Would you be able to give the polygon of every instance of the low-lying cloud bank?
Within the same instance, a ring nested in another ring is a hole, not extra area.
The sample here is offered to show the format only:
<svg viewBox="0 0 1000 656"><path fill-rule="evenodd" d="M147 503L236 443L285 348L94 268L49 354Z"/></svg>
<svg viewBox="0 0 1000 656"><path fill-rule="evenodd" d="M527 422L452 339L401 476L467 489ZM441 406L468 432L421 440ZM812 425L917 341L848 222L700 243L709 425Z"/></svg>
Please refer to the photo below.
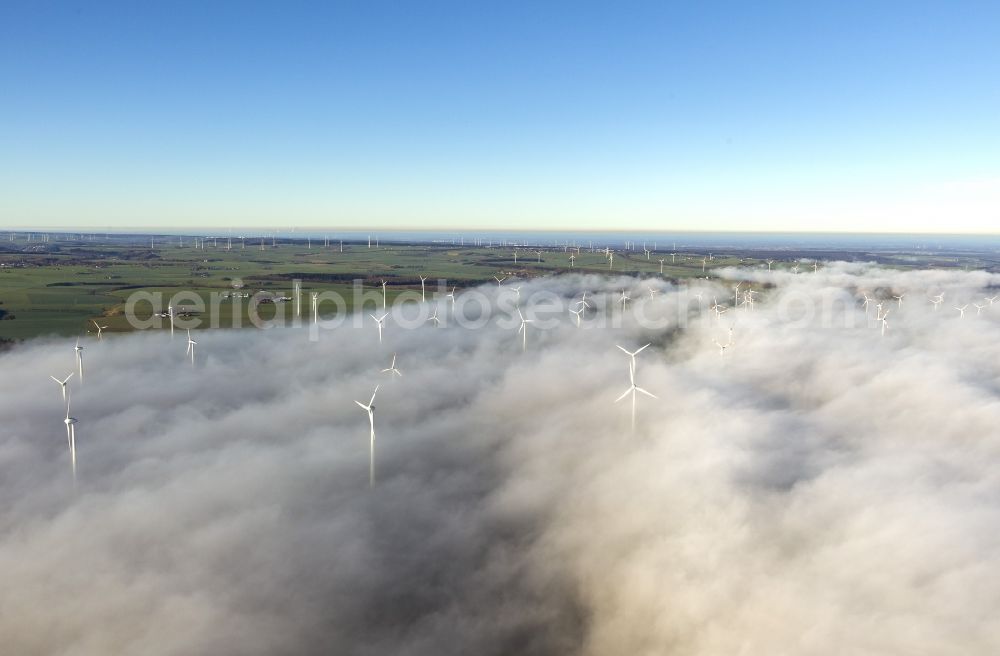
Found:
<svg viewBox="0 0 1000 656"><path fill-rule="evenodd" d="M185 356L185 339L160 332L84 341L85 383L69 382L79 455L75 490L63 424L65 409L55 382L75 368L71 341L38 341L0 357L0 636L9 654L707 654L996 654L1000 643L1000 302L960 318L952 306L983 301L1000 277L981 273L902 272L845 264L801 274L730 271L762 290L752 311L730 309L717 319L711 299L733 305L732 286L703 280L680 290L658 281L571 276L525 282L522 297L543 289L568 299L588 290L595 305L579 329L568 313L553 330L529 326L525 353L514 322L477 329L387 326L383 345L373 325L323 332L312 342L306 329L198 332L195 367ZM638 356L637 383L659 398L638 397L636 433L630 433L630 400L612 403L629 385L627 357L614 346L636 347L653 344ZM368 489L369 419L353 400L367 401L376 383L376 487ZM860 306L865 293L891 308L887 333ZM619 326L595 321L595 312L615 312L622 287L634 298ZM631 313L671 317L654 330ZM382 373L395 351L402 378ZM947 301L935 312L927 298L943 292ZM481 291L496 298L510 293L492 286ZM829 318L807 307L833 307ZM677 322L679 302L690 321Z"/></svg>

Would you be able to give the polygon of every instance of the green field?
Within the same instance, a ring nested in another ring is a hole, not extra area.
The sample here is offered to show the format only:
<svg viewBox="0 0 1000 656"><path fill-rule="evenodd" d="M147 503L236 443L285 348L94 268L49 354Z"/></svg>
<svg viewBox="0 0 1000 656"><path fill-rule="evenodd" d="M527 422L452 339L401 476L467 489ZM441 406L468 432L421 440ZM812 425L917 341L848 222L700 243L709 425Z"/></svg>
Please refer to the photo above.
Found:
<svg viewBox="0 0 1000 656"><path fill-rule="evenodd" d="M234 280L242 280L244 293L291 294L293 280L302 279L303 315L308 315L308 293L335 290L345 298L347 311L353 310L352 280L361 280L365 290L381 295L380 280L386 279L389 300L402 292L420 293L419 275L427 277L428 293L437 289L439 279L462 288L493 280L495 274L523 278L566 272L610 273L605 253L559 248L517 250L516 264L514 248L459 247L424 244L393 244L370 248L366 243L320 245L288 240L267 244L234 242L230 250L224 241L206 240L205 247L196 249L189 237L182 247L176 237L151 248L146 237L85 240L55 237L45 242L29 242L24 234L0 243L0 340L22 339L46 334L73 335L96 331L91 321L98 320L108 333L133 330L124 315L126 299L137 291L162 294L165 300L182 291L194 292L207 304L212 295L233 290ZM790 268L798 257L808 257L807 253L716 252L703 271L704 252L654 253L647 257L641 250L615 252L613 274L662 275L672 280L712 274L713 270L733 265L758 266L773 258L775 268ZM221 326L249 325L246 299L236 304L224 302L217 308ZM953 257L934 262L939 266L987 266L995 263ZM905 267L924 265L905 253L885 263ZM136 306L136 317L147 318L153 310L149 303ZM274 316L274 307L262 306L259 314L264 320ZM846 259L843 254L823 253L824 257ZM322 314L328 315L334 308L320 305ZM570 255L576 255L571 268Z"/></svg>

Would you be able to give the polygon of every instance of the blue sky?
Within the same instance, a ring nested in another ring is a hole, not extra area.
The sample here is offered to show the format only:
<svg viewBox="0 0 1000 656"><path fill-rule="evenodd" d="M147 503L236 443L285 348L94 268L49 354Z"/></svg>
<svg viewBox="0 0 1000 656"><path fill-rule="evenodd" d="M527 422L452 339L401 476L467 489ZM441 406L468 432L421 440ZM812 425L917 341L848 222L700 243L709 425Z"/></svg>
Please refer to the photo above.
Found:
<svg viewBox="0 0 1000 656"><path fill-rule="evenodd" d="M193 3L65 3L5 1L0 14L0 226L309 226L697 230L999 231L1000 218L1000 3L887 2L664 3L509 2Z"/></svg>

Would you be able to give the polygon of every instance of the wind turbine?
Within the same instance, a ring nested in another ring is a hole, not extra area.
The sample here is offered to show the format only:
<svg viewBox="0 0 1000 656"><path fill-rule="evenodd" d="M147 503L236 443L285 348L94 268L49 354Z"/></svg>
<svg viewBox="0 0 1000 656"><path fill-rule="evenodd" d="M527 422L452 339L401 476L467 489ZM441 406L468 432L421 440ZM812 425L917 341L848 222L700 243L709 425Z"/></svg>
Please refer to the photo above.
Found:
<svg viewBox="0 0 1000 656"><path fill-rule="evenodd" d="M377 317L373 314L370 314L371 317L376 320L378 328L379 339L380 345L382 342L382 337L383 325L384 319L389 315L386 312L381 318Z"/></svg>
<svg viewBox="0 0 1000 656"><path fill-rule="evenodd" d="M622 290L620 299L619 299L622 304L623 312L624 312L627 301L632 299L627 295L626 290Z"/></svg>
<svg viewBox="0 0 1000 656"><path fill-rule="evenodd" d="M401 373L396 367L396 353L393 353L392 360L390 367L380 371L383 373L389 372L390 376L394 375L402 377Z"/></svg>
<svg viewBox="0 0 1000 656"><path fill-rule="evenodd" d="M742 280L735 285L734 290L734 307L737 307L739 304L739 289L742 284Z"/></svg>
<svg viewBox="0 0 1000 656"><path fill-rule="evenodd" d="M939 306L943 301L944 294L943 293L931 298L930 301L934 307L934 311L937 311Z"/></svg>
<svg viewBox="0 0 1000 656"><path fill-rule="evenodd" d="M585 310L585 307L581 307L575 310L571 309L569 311L576 316L576 324L578 328L581 326L581 318L582 314Z"/></svg>
<svg viewBox="0 0 1000 656"><path fill-rule="evenodd" d="M709 308L714 311L715 311L717 319L721 318L721 314L727 311L727 308L724 306L717 303L717 298L713 298L714 304Z"/></svg>
<svg viewBox="0 0 1000 656"><path fill-rule="evenodd" d="M171 339L173 339L174 335L174 313L172 305L168 305L168 315L170 323Z"/></svg>
<svg viewBox="0 0 1000 656"><path fill-rule="evenodd" d="M190 329L187 329L187 349L186 353L190 355L191 363L194 367L195 353L195 346L197 342L191 338Z"/></svg>
<svg viewBox="0 0 1000 656"><path fill-rule="evenodd" d="M455 299L455 291L457 287L453 285L452 291L446 294L446 298L450 299L450 300L452 304L452 308L454 311Z"/></svg>
<svg viewBox="0 0 1000 656"><path fill-rule="evenodd" d="M620 345L616 345L620 350L627 354L630 358L630 364L629 362L630 369L634 370L636 367L636 356L646 348L651 345L648 342L647 344L634 351L629 351Z"/></svg>
<svg viewBox="0 0 1000 656"><path fill-rule="evenodd" d="M612 252L613 253L609 253L608 257L609 261L609 270L613 269L613 265L614 253Z"/></svg>
<svg viewBox="0 0 1000 656"><path fill-rule="evenodd" d="M863 307L866 311L866 315L867 314L868 308L871 303L872 303L873 299L871 299L865 292L864 297Z"/></svg>
<svg viewBox="0 0 1000 656"><path fill-rule="evenodd" d="M435 326L441 325L440 324L440 320L437 315L438 315L438 311L437 307L435 307L433 315L427 321L434 322Z"/></svg>
<svg viewBox="0 0 1000 656"><path fill-rule="evenodd" d="M982 310L988 306L985 304L974 303L975 308L976 307L977 311L976 316L980 315Z"/></svg>
<svg viewBox="0 0 1000 656"><path fill-rule="evenodd" d="M650 286L651 287L647 287L651 300L655 300L655 295L659 293L659 290L656 289Z"/></svg>
<svg viewBox="0 0 1000 656"><path fill-rule="evenodd" d="M574 266L575 258L575 254L571 254L569 257L569 259L571 267L572 269Z"/></svg>
<svg viewBox="0 0 1000 656"><path fill-rule="evenodd" d="M311 298L311 303L313 316L313 320L314 324L318 324L318 292L313 292L310 294Z"/></svg>
<svg viewBox="0 0 1000 656"><path fill-rule="evenodd" d="M997 299L1000 298L1000 295L995 295L992 297L984 297L984 300L988 301L989 305L992 306Z"/></svg>
<svg viewBox="0 0 1000 656"><path fill-rule="evenodd" d="M722 344L718 342L718 340L713 339L714 344L719 348L720 352L720 357L724 357L727 349L733 346L732 331L730 331L729 338L726 344Z"/></svg>
<svg viewBox="0 0 1000 656"><path fill-rule="evenodd" d="M386 287L387 282L383 279L382 278L381 283L383 299L383 309L385 309L386 305L386 294L387 296Z"/></svg>
<svg viewBox="0 0 1000 656"><path fill-rule="evenodd" d="M657 398L656 396L644 389L636 385L635 380L635 370L634 365L630 364L629 369L630 383L630 387L615 400L615 403L619 402L630 394L632 398L631 409L631 427L633 434L635 429L636 407L636 393L638 392L646 395L652 398Z"/></svg>
<svg viewBox="0 0 1000 656"><path fill-rule="evenodd" d="M507 279L507 275L502 278L501 278L495 275L494 277L498 284L498 288L502 286L502 282Z"/></svg>
<svg viewBox="0 0 1000 656"><path fill-rule="evenodd" d="M897 300L898 304L898 308L901 308L903 297L904 299L904 294L899 294L901 295L893 295L893 298Z"/></svg>
<svg viewBox="0 0 1000 656"><path fill-rule="evenodd" d="M421 302L425 302L425 282L427 278L423 276L419 276L421 283Z"/></svg>
<svg viewBox="0 0 1000 656"><path fill-rule="evenodd" d="M59 384L61 388L63 400L65 403L67 400L67 384L70 378L75 374L71 372L65 379L61 380L54 376L50 376L50 378Z"/></svg>
<svg viewBox="0 0 1000 656"><path fill-rule="evenodd" d="M662 276L665 260L665 259L659 259L660 266L660 270L659 272Z"/></svg>
<svg viewBox="0 0 1000 656"><path fill-rule="evenodd" d="M108 326L103 326L99 325L96 321L92 320L92 322L95 326L97 328L98 332L97 336L99 341L103 340L102 339L102 330L108 328Z"/></svg>
<svg viewBox="0 0 1000 656"><path fill-rule="evenodd" d="M881 323L881 336L884 337L888 326L887 319L888 313L889 315L890 310L886 310L879 320Z"/></svg>
<svg viewBox="0 0 1000 656"><path fill-rule="evenodd" d="M522 351L526 351L526 324L534 321L530 319L525 319L519 307L516 308L521 322L519 327L518 332L522 334Z"/></svg>
<svg viewBox="0 0 1000 656"><path fill-rule="evenodd" d="M955 306L957 307L953 308L960 312L960 316L959 317L960 319L964 318L964 313L966 309L968 306L968 304L965 305L960 307Z"/></svg>
<svg viewBox="0 0 1000 656"><path fill-rule="evenodd" d="M355 403L367 412L370 424L370 471L369 486L373 488L375 479L374 474L374 458L375 444L374 421L374 400L380 385L376 385L368 405L356 400Z"/></svg>
<svg viewBox="0 0 1000 656"><path fill-rule="evenodd" d="M582 293L582 299L578 301L577 300L576 304L581 305L586 308L592 307L590 303L588 303L587 298L587 293L586 291Z"/></svg>
<svg viewBox="0 0 1000 656"><path fill-rule="evenodd" d="M521 286L515 287L512 286L508 288L513 291L515 293L516 297L516 301L520 302L519 301L520 297L520 292Z"/></svg>
<svg viewBox="0 0 1000 656"><path fill-rule="evenodd" d="M83 363L82 354L85 347L80 345L79 336L75 346L75 351L78 369L78 373L82 385L83 377Z"/></svg>
<svg viewBox="0 0 1000 656"><path fill-rule="evenodd" d="M70 450L74 482L76 481L76 460L75 437L75 425L78 420L70 415L70 397L67 398L66 414L64 420L67 432L68 445Z"/></svg>
<svg viewBox="0 0 1000 656"><path fill-rule="evenodd" d="M702 262L703 265L702 272L705 272L706 270L707 261L707 257L703 257Z"/></svg>
<svg viewBox="0 0 1000 656"><path fill-rule="evenodd" d="M772 265L774 262L774 260L769 260L765 261L767 262L768 271L770 272L772 269Z"/></svg>

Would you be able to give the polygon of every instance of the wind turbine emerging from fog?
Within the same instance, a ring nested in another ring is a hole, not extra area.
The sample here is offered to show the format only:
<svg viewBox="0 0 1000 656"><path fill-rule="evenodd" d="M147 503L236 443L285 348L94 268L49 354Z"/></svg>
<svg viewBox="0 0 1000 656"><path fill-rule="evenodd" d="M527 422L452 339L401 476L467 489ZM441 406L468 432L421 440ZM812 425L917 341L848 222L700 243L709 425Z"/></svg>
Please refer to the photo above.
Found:
<svg viewBox="0 0 1000 656"><path fill-rule="evenodd" d="M627 294L625 290L622 290L620 299L619 299L622 304L623 312L625 311L625 307L628 300L632 300L631 299Z"/></svg>
<svg viewBox="0 0 1000 656"><path fill-rule="evenodd" d="M904 293L899 295L893 295L893 298L897 300L898 304L897 308L901 308L902 302L904 297Z"/></svg>
<svg viewBox="0 0 1000 656"><path fill-rule="evenodd" d="M170 323L170 328L171 340L174 336L174 311L172 305L168 305L168 316Z"/></svg>
<svg viewBox="0 0 1000 656"><path fill-rule="evenodd" d="M984 297L984 300L988 301L989 305L992 306L997 299L1000 298L1000 295L995 295L992 297Z"/></svg>
<svg viewBox="0 0 1000 656"><path fill-rule="evenodd" d="M195 346L197 342L191 338L190 329L187 329L187 349L186 353L190 355L191 363L194 367L195 359Z"/></svg>
<svg viewBox="0 0 1000 656"><path fill-rule="evenodd" d="M79 336L76 343L75 348L76 359L78 368L78 373L81 384L83 380L83 358L82 354L84 349L84 347L80 345Z"/></svg>
<svg viewBox="0 0 1000 656"><path fill-rule="evenodd" d="M423 276L419 276L419 278L421 282L421 302L425 302L425 282L427 278Z"/></svg>
<svg viewBox="0 0 1000 656"><path fill-rule="evenodd" d="M592 307L590 303L588 303L587 298L587 292L583 292L581 300L580 300L575 303L584 307L584 308L588 308Z"/></svg>
<svg viewBox="0 0 1000 656"><path fill-rule="evenodd" d="M988 306L984 304L974 303L974 305L977 309L976 316L980 315L982 310Z"/></svg>
<svg viewBox="0 0 1000 656"><path fill-rule="evenodd" d="M66 414L64 420L67 432L67 436L71 457L73 475L75 484L76 478L76 460L75 437L75 425L78 420L70 415L70 397L67 398Z"/></svg>
<svg viewBox="0 0 1000 656"><path fill-rule="evenodd" d="M313 323L318 325L318 293L313 291L310 295L311 299L312 312L313 316Z"/></svg>
<svg viewBox="0 0 1000 656"><path fill-rule="evenodd" d="M102 339L102 330L108 328L108 326L103 326L99 325L96 321L92 320L93 325L94 324L97 329L97 337L100 342Z"/></svg>
<svg viewBox="0 0 1000 656"><path fill-rule="evenodd" d="M433 322L436 326L440 325L440 320L437 315L438 315L438 311L437 307L435 307L433 315L428 319L428 321Z"/></svg>
<svg viewBox="0 0 1000 656"><path fill-rule="evenodd" d="M579 309L573 310L575 309L569 309L570 313L575 315L576 319L576 324L578 328L581 326L581 316L585 309L582 305Z"/></svg>
<svg viewBox="0 0 1000 656"><path fill-rule="evenodd" d="M959 316L960 319L964 318L964 315L965 311L968 306L968 304L967 304L960 307L956 306L954 309L958 311L959 311L960 315Z"/></svg>
<svg viewBox="0 0 1000 656"><path fill-rule="evenodd" d="M502 278L498 277L499 276L494 276L494 277L498 284L498 288L502 286L502 282L507 279L507 275Z"/></svg>
<svg viewBox="0 0 1000 656"><path fill-rule="evenodd" d="M390 372L390 377L394 375L402 377L401 373L396 367L396 353L393 353L391 364L389 368L386 368L380 371L383 373Z"/></svg>
<svg viewBox="0 0 1000 656"><path fill-rule="evenodd" d="M516 308L521 322L519 327L518 332L522 334L522 351L526 351L526 324L534 321L530 319L525 319L519 307Z"/></svg>
<svg viewBox="0 0 1000 656"><path fill-rule="evenodd" d="M61 380L54 376L50 376L50 378L59 384L61 388L63 400L65 403L67 400L67 384L70 379L74 374L70 373L65 379Z"/></svg>
<svg viewBox="0 0 1000 656"><path fill-rule="evenodd" d="M635 370L637 365L636 360L636 356L646 348L651 345L648 342L647 344L634 351L630 351L619 345L615 346L629 356L630 360L629 365L631 370Z"/></svg>
<svg viewBox="0 0 1000 656"><path fill-rule="evenodd" d="M943 293L931 298L930 301L933 305L936 312L939 306L943 301L944 295Z"/></svg>
<svg viewBox="0 0 1000 656"><path fill-rule="evenodd" d="M643 388L637 386L635 380L635 369L634 364L630 363L629 369L630 383L630 387L615 400L615 403L619 402L631 393L631 428L633 433L635 429L636 409L636 392L641 393L653 398L658 398Z"/></svg>
<svg viewBox="0 0 1000 656"><path fill-rule="evenodd" d="M383 309L385 309L386 305L386 298L387 294L386 289L386 282L383 278L381 282L383 301Z"/></svg>
<svg viewBox="0 0 1000 656"><path fill-rule="evenodd" d="M382 343L382 339L383 323L385 319L388 315L386 312L381 318L377 317L373 314L369 314L377 323L378 328L379 340L380 344Z"/></svg>
<svg viewBox="0 0 1000 656"><path fill-rule="evenodd" d="M878 319L881 323L881 336L884 337L888 326L887 317L890 311L891 310L886 310L884 314Z"/></svg>
<svg viewBox="0 0 1000 656"><path fill-rule="evenodd" d="M368 405L356 400L355 403L367 412L370 424L370 469L369 486L373 488L375 480L374 458L375 444L374 421L374 399L380 386L376 385Z"/></svg>

